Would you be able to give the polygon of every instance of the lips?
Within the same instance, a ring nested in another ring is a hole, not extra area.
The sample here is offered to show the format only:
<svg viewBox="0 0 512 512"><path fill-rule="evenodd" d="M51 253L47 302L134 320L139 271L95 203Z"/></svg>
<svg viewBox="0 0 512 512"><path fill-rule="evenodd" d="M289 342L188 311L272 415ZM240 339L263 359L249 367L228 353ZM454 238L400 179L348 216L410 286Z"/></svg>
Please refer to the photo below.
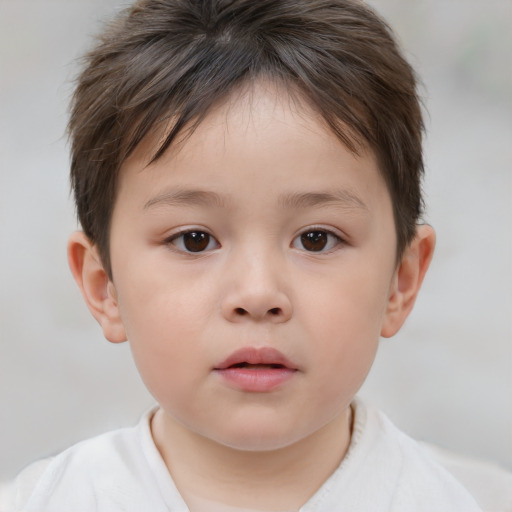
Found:
<svg viewBox="0 0 512 512"><path fill-rule="evenodd" d="M237 350L215 368L220 370L235 366L249 365L250 366L275 366L295 369L294 364L287 359L282 353L275 349L270 347L255 348L250 347Z"/></svg>
<svg viewBox="0 0 512 512"><path fill-rule="evenodd" d="M297 366L287 358L279 351L270 347L256 348L249 347L237 350L226 359L214 368L214 372L218 374L226 383L238 390L250 392L269 392L283 385L294 376L297 371Z"/></svg>

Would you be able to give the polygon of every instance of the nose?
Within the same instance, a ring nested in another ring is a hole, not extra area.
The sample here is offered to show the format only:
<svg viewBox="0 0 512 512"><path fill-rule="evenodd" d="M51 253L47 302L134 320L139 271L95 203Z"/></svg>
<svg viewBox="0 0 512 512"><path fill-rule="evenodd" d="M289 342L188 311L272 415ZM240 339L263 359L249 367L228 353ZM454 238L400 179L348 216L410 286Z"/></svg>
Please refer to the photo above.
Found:
<svg viewBox="0 0 512 512"><path fill-rule="evenodd" d="M268 261L272 258L253 258L249 260L245 259L237 263L233 262L228 271L230 276L226 293L222 301L222 314L228 321L237 323L247 321L282 323L288 321L292 316L292 305L289 295L284 288L286 280L281 269L277 267L276 261Z"/></svg>

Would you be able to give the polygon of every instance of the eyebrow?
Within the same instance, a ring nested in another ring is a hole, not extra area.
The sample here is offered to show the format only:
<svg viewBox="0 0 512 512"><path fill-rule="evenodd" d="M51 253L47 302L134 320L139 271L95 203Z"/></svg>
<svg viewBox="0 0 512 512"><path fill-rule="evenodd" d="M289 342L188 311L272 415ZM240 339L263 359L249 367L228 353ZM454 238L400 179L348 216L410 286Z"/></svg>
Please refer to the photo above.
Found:
<svg viewBox="0 0 512 512"><path fill-rule="evenodd" d="M224 199L218 194L212 191L192 190L183 190L177 189L161 194L147 201L144 205L143 209L146 210L157 205L176 206L184 206L191 205L204 206L223 207L225 203Z"/></svg>
<svg viewBox="0 0 512 512"><path fill-rule="evenodd" d="M370 211L366 205L357 195L350 191L345 189L342 189L331 192L318 192L296 193L286 194L280 198L280 206L291 209L300 209L318 207L331 204L335 206L340 206L349 209L356 209Z"/></svg>
<svg viewBox="0 0 512 512"><path fill-rule="evenodd" d="M354 209L368 211L368 207L357 195L350 191L345 189L329 192L303 192L305 193L294 192L285 194L279 197L279 204L282 208L291 209L301 209L319 207L326 205L330 205L339 206L345 209ZM146 210L156 206L191 206L224 207L226 203L225 199L217 193L212 191L181 189L166 192L148 200L144 205L143 209Z"/></svg>

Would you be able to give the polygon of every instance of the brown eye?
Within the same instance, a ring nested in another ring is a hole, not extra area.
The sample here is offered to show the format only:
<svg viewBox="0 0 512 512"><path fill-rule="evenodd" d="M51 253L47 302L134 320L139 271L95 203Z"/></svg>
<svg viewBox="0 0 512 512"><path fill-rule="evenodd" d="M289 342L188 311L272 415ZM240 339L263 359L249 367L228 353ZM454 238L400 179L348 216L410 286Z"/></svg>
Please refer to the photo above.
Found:
<svg viewBox="0 0 512 512"><path fill-rule="evenodd" d="M311 231L301 234L301 240L302 246L309 251L322 251L326 246L328 242L328 234L323 231Z"/></svg>
<svg viewBox="0 0 512 512"><path fill-rule="evenodd" d="M188 253L198 253L214 249L220 246L218 242L208 233L201 231L187 231L174 236L169 241L169 243L181 251Z"/></svg>
<svg viewBox="0 0 512 512"><path fill-rule="evenodd" d="M191 252L199 252L204 251L208 247L210 239L210 235L206 233L202 232L190 232L183 235L183 244L186 249Z"/></svg>
<svg viewBox="0 0 512 512"><path fill-rule="evenodd" d="M293 240L292 247L310 252L327 252L335 248L339 244L343 243L343 240L335 234L327 230L319 229L312 229L304 232Z"/></svg>

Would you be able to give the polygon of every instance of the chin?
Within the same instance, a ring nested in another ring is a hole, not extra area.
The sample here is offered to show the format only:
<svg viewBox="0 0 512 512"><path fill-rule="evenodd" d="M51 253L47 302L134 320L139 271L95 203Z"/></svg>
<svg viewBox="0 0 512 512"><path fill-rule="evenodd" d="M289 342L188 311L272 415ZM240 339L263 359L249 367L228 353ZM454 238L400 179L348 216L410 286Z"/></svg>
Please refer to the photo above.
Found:
<svg viewBox="0 0 512 512"><path fill-rule="evenodd" d="M220 444L235 450L253 452L264 452L280 450L294 444L307 436L307 433L294 431L293 426L288 429L280 428L276 429L276 425L265 425L260 422L253 422L250 424L236 426L232 424L229 425L229 429L216 436L209 435L210 439Z"/></svg>

